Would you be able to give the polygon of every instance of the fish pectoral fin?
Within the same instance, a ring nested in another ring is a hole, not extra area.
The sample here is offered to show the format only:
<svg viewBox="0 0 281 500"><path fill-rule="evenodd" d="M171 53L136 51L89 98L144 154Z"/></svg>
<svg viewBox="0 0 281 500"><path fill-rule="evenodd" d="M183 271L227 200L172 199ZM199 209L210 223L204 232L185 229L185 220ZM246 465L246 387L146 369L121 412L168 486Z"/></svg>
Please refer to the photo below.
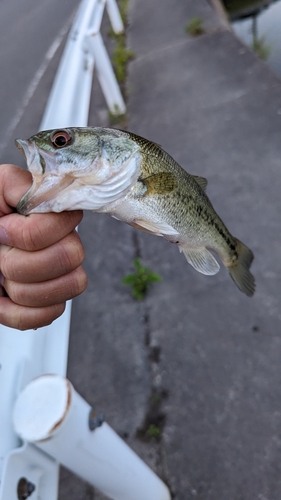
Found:
<svg viewBox="0 0 281 500"><path fill-rule="evenodd" d="M138 228L151 233L155 235L161 236L166 235L178 235L178 233L173 227L168 224L164 222L152 222L140 219L135 219L131 225Z"/></svg>
<svg viewBox="0 0 281 500"><path fill-rule="evenodd" d="M214 275L219 271L220 267L218 263L212 254L205 247L193 248L186 246L179 246L180 251L183 252L188 262L193 266L195 270L205 275Z"/></svg>
<svg viewBox="0 0 281 500"><path fill-rule="evenodd" d="M208 182L207 179L206 179L203 177L192 175L193 178L201 188L204 191L206 191L207 186Z"/></svg>
<svg viewBox="0 0 281 500"><path fill-rule="evenodd" d="M178 185L178 181L172 173L166 172L162 172L152 175L143 179L138 179L146 186L147 190L145 196L149 195L168 194L172 192Z"/></svg>

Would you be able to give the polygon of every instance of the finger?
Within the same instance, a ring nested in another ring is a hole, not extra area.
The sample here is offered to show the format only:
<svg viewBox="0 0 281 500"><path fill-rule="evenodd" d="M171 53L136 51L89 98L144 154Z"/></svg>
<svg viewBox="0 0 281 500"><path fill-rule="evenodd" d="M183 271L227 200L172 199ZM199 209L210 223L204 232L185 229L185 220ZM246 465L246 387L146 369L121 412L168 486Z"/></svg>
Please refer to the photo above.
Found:
<svg viewBox="0 0 281 500"><path fill-rule="evenodd" d="M65 303L52 305L53 306L38 308L21 306L13 303L11 299L6 297L0 297L0 324L12 328L20 330L34 329L49 325L63 313L65 309Z"/></svg>
<svg viewBox="0 0 281 500"><path fill-rule="evenodd" d="M39 214L33 214L29 216L24 216L13 213L4 217L0 221L0 243L7 245L16 247L23 250L34 251L45 248L59 241L76 228L82 219L83 215L83 211L72 211L70 212Z"/></svg>
<svg viewBox="0 0 281 500"><path fill-rule="evenodd" d="M78 234L75 230L60 241L44 249L33 252L29 252L12 247L4 246L0 246L0 268L3 275L6 279L19 283L27 283L42 282L56 278L70 273L81 265L85 256L84 250Z"/></svg>
<svg viewBox="0 0 281 500"><path fill-rule="evenodd" d="M72 272L67 275L47 281L38 283L19 283L4 279L3 285L10 299L16 304L28 307L46 307L61 303L71 299L82 293L86 289L87 283L87 277L82 267L80 266Z"/></svg>
<svg viewBox="0 0 281 500"><path fill-rule="evenodd" d="M30 187L32 183L32 177L30 172L19 167L14 165L4 164L0 166L0 216L5 215L11 212L11 207L15 207L21 198Z"/></svg>

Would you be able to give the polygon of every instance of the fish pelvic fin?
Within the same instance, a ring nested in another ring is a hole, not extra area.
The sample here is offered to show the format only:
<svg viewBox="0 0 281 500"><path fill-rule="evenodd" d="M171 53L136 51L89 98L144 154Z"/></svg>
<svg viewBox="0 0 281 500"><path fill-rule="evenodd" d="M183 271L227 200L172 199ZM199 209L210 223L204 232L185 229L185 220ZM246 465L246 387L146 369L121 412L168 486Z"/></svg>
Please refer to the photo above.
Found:
<svg viewBox="0 0 281 500"><path fill-rule="evenodd" d="M212 275L216 274L219 270L220 266L213 255L204 247L193 248L186 245L182 245L184 246L179 246L179 251L183 252L189 264L193 266L195 270L205 275Z"/></svg>
<svg viewBox="0 0 281 500"><path fill-rule="evenodd" d="M249 270L253 260L254 256L251 250L242 243L242 242L235 238L238 258L234 265L228 266L228 270L231 277L240 291L244 293L250 297L254 294L255 290L255 279Z"/></svg>
<svg viewBox="0 0 281 500"><path fill-rule="evenodd" d="M166 223L162 221L163 222L154 222L146 220L140 219L135 219L130 225L138 229L140 229L155 235L160 236L168 235L173 236L179 236L179 233L173 227Z"/></svg>

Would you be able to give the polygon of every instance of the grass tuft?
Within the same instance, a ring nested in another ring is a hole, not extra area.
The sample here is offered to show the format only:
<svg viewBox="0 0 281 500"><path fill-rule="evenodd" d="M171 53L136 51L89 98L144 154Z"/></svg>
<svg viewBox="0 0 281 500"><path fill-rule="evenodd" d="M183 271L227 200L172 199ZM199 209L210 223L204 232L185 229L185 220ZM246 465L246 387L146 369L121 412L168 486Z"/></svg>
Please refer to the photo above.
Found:
<svg viewBox="0 0 281 500"><path fill-rule="evenodd" d="M150 425L147 430L146 433L147 438L153 438L157 440L160 440L161 438L161 430L158 426L154 424L150 424Z"/></svg>
<svg viewBox="0 0 281 500"><path fill-rule="evenodd" d="M114 36L116 41L116 45L113 51L112 58L115 71L116 77L119 83L124 83L126 78L126 71L127 65L130 60L134 58L134 52L126 47L126 38L124 34L119 34Z"/></svg>
<svg viewBox="0 0 281 500"><path fill-rule="evenodd" d="M122 279L122 284L131 286L132 292L133 297L138 300L143 300L149 288L151 287L152 283L161 281L161 277L156 273L153 272L149 269L141 265L140 259L135 259L134 261L135 273L127 275Z"/></svg>
<svg viewBox="0 0 281 500"><path fill-rule="evenodd" d="M205 30L203 25L203 21L201 18L197 17L193 17L193 19L192 17L187 25L186 24L185 30L188 34L195 37L195 36L199 36L205 33Z"/></svg>
<svg viewBox="0 0 281 500"><path fill-rule="evenodd" d="M260 59L264 60L264 61L268 59L269 56L271 51L271 47L270 46L266 44L266 41L265 36L260 37L262 38L255 38L252 44L252 48L253 50Z"/></svg>

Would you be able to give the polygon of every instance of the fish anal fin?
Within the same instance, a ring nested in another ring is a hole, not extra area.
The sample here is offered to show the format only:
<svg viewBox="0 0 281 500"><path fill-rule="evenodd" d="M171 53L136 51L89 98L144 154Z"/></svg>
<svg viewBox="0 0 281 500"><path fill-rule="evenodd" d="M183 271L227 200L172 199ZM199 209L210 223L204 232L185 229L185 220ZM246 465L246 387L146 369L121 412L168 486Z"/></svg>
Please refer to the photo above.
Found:
<svg viewBox="0 0 281 500"><path fill-rule="evenodd" d="M147 190L145 195L158 195L168 194L172 192L178 185L178 181L172 173L166 172L161 172L153 175L140 180L146 186Z"/></svg>
<svg viewBox="0 0 281 500"><path fill-rule="evenodd" d="M200 247L196 248L182 245L179 248L184 254L188 262L193 266L195 270L205 275L214 275L219 271L220 267L218 263L212 254L204 247Z"/></svg>
<svg viewBox="0 0 281 500"><path fill-rule="evenodd" d="M208 182L207 179L206 179L203 177L192 175L193 178L201 188L204 191L206 191L207 186Z"/></svg>

